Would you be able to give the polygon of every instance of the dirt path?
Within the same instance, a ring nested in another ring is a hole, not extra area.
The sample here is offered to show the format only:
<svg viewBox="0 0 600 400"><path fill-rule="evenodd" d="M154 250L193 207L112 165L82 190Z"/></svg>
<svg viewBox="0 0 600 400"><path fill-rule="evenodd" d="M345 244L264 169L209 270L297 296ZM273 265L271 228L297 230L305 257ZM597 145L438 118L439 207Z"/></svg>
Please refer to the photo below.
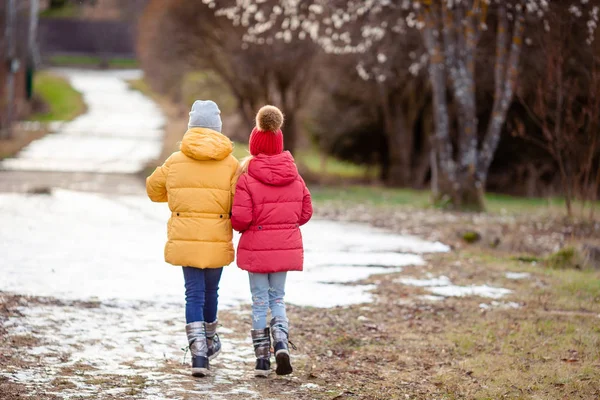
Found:
<svg viewBox="0 0 600 400"><path fill-rule="evenodd" d="M74 120L61 125L58 131L32 143L15 158L6 160L2 164L2 168L10 170L110 173L134 173L140 171L148 161L157 157L161 150L163 133L164 118L161 111L154 102L140 93L129 88L127 81L140 77L140 71L102 71L65 69L56 71L65 76L76 90L82 93L88 111Z"/></svg>
<svg viewBox="0 0 600 400"><path fill-rule="evenodd" d="M72 398L89 397L97 399L109 398L158 399L232 399L263 398L260 394L261 388L251 375L253 350L246 330L238 311L221 312L223 352L214 362L211 375L205 379L195 379L189 376L189 353L183 365L185 341L180 305L161 305L139 302L127 304L88 302L68 302L45 298L10 297L5 295L1 301L9 306L13 315L2 324L10 333L8 338L13 345L12 349L3 348L4 359L1 375L11 381L13 395L32 395L36 398ZM284 378L292 390L303 390L296 377Z"/></svg>
<svg viewBox="0 0 600 400"><path fill-rule="evenodd" d="M96 398L172 399L315 398L315 394L338 389L323 382L315 383L310 377L313 361L308 358L310 331L297 332L299 349L294 355L298 373L286 378L273 377L270 384L259 383L252 376L253 352L249 339L248 305L250 298L246 273L233 266L225 268L220 291L222 334L225 350L216 363L213 376L205 380L192 379L182 361L185 342L183 314L183 281L181 271L164 263L162 253L168 209L165 204L152 204L142 194L124 195L54 190L49 194L0 194L0 251L6 263L0 270L0 291L8 292L0 302L7 305L7 320L2 323L4 341L0 346L1 352L8 355L0 368L0 374L14 393L29 394L37 398L69 398L86 395ZM328 308L372 302L375 285L358 282L372 275L399 271L410 266L418 268L426 264L421 253L447 251L447 246L410 237L395 235L360 225L314 220L303 229L306 250L305 271L289 276L286 299L292 305ZM299 326L309 315L294 323Z"/></svg>

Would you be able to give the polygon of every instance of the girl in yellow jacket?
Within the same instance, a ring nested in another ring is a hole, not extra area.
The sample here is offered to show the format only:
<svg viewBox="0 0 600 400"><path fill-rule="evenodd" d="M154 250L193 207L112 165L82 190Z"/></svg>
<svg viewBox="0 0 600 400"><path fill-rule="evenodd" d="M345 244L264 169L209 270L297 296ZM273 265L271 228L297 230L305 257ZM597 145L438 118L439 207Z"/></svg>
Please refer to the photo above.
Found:
<svg viewBox="0 0 600 400"><path fill-rule="evenodd" d="M166 262L183 267L186 293L186 331L192 358L192 375L204 377L209 369L209 361L218 355L222 346L216 333L218 288L223 267L233 262L234 254L230 216L238 162L231 154L233 150L232 142L221 133L222 124L218 107L213 101L196 101L192 107L187 131L184 136L179 151L174 153L146 179L147 196L154 202L167 202L172 213L167 226L168 239L164 252Z"/></svg>

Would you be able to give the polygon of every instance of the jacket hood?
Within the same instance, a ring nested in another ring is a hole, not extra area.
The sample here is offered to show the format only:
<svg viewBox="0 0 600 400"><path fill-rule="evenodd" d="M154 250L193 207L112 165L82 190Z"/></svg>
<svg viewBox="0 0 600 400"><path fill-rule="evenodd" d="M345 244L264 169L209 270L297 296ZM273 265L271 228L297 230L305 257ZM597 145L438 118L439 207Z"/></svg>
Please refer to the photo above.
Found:
<svg viewBox="0 0 600 400"><path fill-rule="evenodd" d="M266 184L274 186L284 186L294 181L298 176L298 171L293 157L289 151L286 151L277 155L270 156L261 154L253 158L248 167L248 174L254 178Z"/></svg>
<svg viewBox="0 0 600 400"><path fill-rule="evenodd" d="M183 138L181 145L181 151L187 156L194 159L202 161L213 160L223 160L231 154L233 150L233 145L230 139L220 133L210 129L204 128L191 128L186 133Z"/></svg>

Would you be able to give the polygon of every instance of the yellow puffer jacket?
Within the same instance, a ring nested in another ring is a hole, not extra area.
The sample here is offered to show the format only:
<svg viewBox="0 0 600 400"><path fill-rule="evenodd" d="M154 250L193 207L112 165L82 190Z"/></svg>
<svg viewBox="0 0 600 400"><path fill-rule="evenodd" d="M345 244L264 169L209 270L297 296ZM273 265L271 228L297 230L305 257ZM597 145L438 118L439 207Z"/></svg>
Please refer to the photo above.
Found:
<svg viewBox="0 0 600 400"><path fill-rule="evenodd" d="M234 261L234 250L232 242L232 228L230 218L233 194L236 182L236 173L239 163L232 155L233 145L227 137L213 130L201 128L192 128L184 135L180 151L173 154L147 178L146 187L149 198L155 202L168 202L172 215L168 222L168 241L165 247L165 261L173 265L203 268L216 268L228 265Z"/></svg>

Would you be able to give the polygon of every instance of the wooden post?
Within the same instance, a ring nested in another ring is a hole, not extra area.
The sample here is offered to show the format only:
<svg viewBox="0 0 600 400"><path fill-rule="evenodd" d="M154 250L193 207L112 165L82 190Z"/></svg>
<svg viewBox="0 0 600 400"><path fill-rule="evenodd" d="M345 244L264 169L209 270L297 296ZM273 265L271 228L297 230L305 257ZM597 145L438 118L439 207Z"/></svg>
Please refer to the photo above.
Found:
<svg viewBox="0 0 600 400"><path fill-rule="evenodd" d="M14 108L15 86L15 73L18 66L18 62L15 57L16 52L15 39L16 39L14 34L16 22L16 7L15 0L7 0L5 36L6 44L6 53L4 61L7 65L7 70L6 91L7 95L6 100L6 115L4 128L0 133L0 139L8 139L12 138L12 127Z"/></svg>

